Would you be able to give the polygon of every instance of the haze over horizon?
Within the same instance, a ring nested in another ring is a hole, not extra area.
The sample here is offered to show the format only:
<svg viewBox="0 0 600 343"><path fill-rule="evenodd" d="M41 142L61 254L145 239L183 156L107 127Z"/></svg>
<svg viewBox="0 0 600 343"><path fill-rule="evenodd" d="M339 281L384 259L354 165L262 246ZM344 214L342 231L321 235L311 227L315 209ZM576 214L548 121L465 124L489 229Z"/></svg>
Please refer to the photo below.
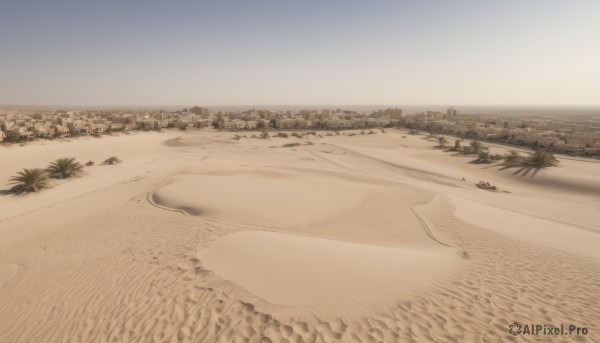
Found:
<svg viewBox="0 0 600 343"><path fill-rule="evenodd" d="M599 103L600 75L600 48L596 40L600 33L600 2L583 0L576 4L560 1L505 1L493 4L473 1L443 2L439 1L413 2L306 1L300 2L263 1L249 2L235 1L213 2L107 1L96 3L59 0L54 2L25 1L0 4L0 41L3 51L0 61L0 104L67 106L162 106L184 104L244 106L262 105L367 104L393 105L399 104L548 105L595 105Z"/></svg>

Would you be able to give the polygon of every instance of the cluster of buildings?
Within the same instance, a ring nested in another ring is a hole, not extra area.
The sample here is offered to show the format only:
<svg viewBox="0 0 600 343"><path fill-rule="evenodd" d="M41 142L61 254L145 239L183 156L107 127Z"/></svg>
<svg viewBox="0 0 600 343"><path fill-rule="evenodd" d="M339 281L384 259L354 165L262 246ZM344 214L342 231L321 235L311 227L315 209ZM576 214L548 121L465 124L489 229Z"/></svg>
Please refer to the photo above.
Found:
<svg viewBox="0 0 600 343"><path fill-rule="evenodd" d="M452 107L443 112L431 111L406 114L399 108L390 108L361 113L352 110L336 109L281 111L258 109L239 111L211 113L206 107L196 107L174 111L156 110L84 110L78 111L64 110L42 111L0 111L0 141L19 141L37 138L48 138L87 135L96 135L113 132L137 130L157 130L169 128L187 130L211 127L222 130L260 130L279 129L284 130L321 129L330 130L402 127L468 138L500 142L516 145L546 148L556 152L584 155L600 155L600 116L577 117L573 116L562 118L558 117L504 116L477 114L461 114Z"/></svg>
<svg viewBox="0 0 600 343"><path fill-rule="evenodd" d="M98 135L115 132L138 130L157 130L169 128L186 130L210 127L223 130L314 129L359 129L391 126L402 117L402 109L389 109L375 112L370 115L360 114L355 111L336 109L288 111L254 110L210 113L206 107L196 107L176 111L154 110L90 110L0 111L0 141L10 141L15 142L40 138L48 139L86 135Z"/></svg>
<svg viewBox="0 0 600 343"><path fill-rule="evenodd" d="M215 127L227 130L280 129L328 129L332 130L347 129L358 129L382 127L393 125L396 121L402 117L402 109L390 109L371 114L371 115L360 114L356 111L337 109L334 110L324 109L322 110L302 110L294 112L288 111L251 110L239 112L217 113L216 118Z"/></svg>
<svg viewBox="0 0 600 343"><path fill-rule="evenodd" d="M504 117L495 115L459 114L451 107L445 112L429 111L403 117L398 124L407 128L445 134L455 135L461 137L506 143L516 145L545 148L558 153L581 155L600 155L600 116L592 117L549 118L545 117Z"/></svg>
<svg viewBox="0 0 600 343"><path fill-rule="evenodd" d="M106 133L139 130L159 130L165 128L172 128L189 129L210 126L211 122L207 119L209 115L207 108L196 107L172 112L160 110L85 110L79 111L63 110L41 111L0 111L0 141L12 141L12 142L42 138L48 139L86 135L98 135Z"/></svg>

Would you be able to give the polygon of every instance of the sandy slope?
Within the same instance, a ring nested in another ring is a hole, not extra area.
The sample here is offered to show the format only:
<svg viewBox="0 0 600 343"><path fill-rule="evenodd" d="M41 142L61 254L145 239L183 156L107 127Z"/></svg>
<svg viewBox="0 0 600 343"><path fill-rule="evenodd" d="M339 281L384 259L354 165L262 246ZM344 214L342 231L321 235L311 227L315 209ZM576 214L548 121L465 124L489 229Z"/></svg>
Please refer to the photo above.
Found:
<svg viewBox="0 0 600 343"><path fill-rule="evenodd" d="M401 298L442 278L447 272L455 270L460 263L459 257L448 249L439 251L435 249L403 249L352 243L336 240L263 231L245 231L229 235L216 241L198 255L206 269L218 271L219 276L243 287L250 293L270 304L304 306L335 305L342 308L344 304L373 300L384 300Z"/></svg>
<svg viewBox="0 0 600 343"><path fill-rule="evenodd" d="M600 258L595 247L599 246L600 199L596 182L600 164L562 160L563 167L524 176L494 166L469 164L469 158L453 156L432 148L435 143L399 130L368 136L311 136L307 139L284 138L231 140L233 133L213 132L146 134L0 149L2 181L21 167L42 166L56 157L73 156L85 161L119 155L125 162L118 166L92 166L85 177L57 183L54 188L22 197L0 196L0 342L257 342L266 335L276 342L414 342L600 341ZM514 321L539 324L574 324L590 328L588 336L518 337L508 334L508 325ZM473 185L484 179L511 193L482 191ZM304 144L293 148L281 147L290 141Z"/></svg>

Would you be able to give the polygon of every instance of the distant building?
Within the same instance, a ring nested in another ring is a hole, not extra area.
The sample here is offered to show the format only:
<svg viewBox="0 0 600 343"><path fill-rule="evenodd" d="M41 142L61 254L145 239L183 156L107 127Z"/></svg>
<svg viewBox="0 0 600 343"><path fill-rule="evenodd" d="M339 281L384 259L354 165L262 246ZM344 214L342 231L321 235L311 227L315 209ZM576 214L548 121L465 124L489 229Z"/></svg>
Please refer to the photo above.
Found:
<svg viewBox="0 0 600 343"><path fill-rule="evenodd" d="M53 136L54 136L54 130L51 130L46 127L42 125L36 125L35 124L33 133L34 132L36 137L41 138L47 138Z"/></svg>
<svg viewBox="0 0 600 343"><path fill-rule="evenodd" d="M258 121L256 120L248 120L250 121L246 121L246 129L256 129L258 126Z"/></svg>
<svg viewBox="0 0 600 343"><path fill-rule="evenodd" d="M210 126L212 122L212 120L210 119L199 119L197 122L197 127L200 128L205 128Z"/></svg>
<svg viewBox="0 0 600 343"><path fill-rule="evenodd" d="M16 127L9 131L8 134L8 138L14 141L22 139L32 139L36 136L33 132L29 131L22 127Z"/></svg>
<svg viewBox="0 0 600 343"><path fill-rule="evenodd" d="M140 129L147 130L157 130L159 127L159 121L155 119L151 120L144 120L140 122L138 122L139 126Z"/></svg>
<svg viewBox="0 0 600 343"><path fill-rule="evenodd" d="M208 109L204 107L195 106L189 109L190 114L191 113L201 115L209 115L209 111Z"/></svg>
<svg viewBox="0 0 600 343"><path fill-rule="evenodd" d="M67 135L69 134L69 130L66 126L58 125L53 125L52 128L54 131L54 136L58 137L62 137Z"/></svg>
<svg viewBox="0 0 600 343"><path fill-rule="evenodd" d="M448 109L447 110L447 115L446 113L447 118L449 118L457 115L457 110L456 110L452 107Z"/></svg>
<svg viewBox="0 0 600 343"><path fill-rule="evenodd" d="M314 127L314 120L309 120L302 118L280 118L275 120L275 128L280 129L308 129Z"/></svg>

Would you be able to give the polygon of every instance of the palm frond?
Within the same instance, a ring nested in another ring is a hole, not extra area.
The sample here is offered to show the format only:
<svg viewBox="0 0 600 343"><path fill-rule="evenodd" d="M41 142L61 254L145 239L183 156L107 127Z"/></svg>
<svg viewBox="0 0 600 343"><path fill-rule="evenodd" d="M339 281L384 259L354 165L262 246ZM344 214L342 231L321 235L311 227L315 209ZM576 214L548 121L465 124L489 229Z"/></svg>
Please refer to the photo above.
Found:
<svg viewBox="0 0 600 343"><path fill-rule="evenodd" d="M56 177L60 179L73 177L80 176L83 172L83 167L80 163L75 161L75 158L60 158L50 163L46 170L51 176Z"/></svg>
<svg viewBox="0 0 600 343"><path fill-rule="evenodd" d="M13 185L11 191L18 193L36 192L41 189L47 188L48 184L47 182L49 177L46 171L40 168L34 168L32 169L24 169L21 171L17 172L17 175L10 178L9 181L9 185Z"/></svg>
<svg viewBox="0 0 600 343"><path fill-rule="evenodd" d="M525 164L537 168L543 168L556 166L560 163L558 159L549 151L540 149L536 149L533 153L526 157L523 162Z"/></svg>

